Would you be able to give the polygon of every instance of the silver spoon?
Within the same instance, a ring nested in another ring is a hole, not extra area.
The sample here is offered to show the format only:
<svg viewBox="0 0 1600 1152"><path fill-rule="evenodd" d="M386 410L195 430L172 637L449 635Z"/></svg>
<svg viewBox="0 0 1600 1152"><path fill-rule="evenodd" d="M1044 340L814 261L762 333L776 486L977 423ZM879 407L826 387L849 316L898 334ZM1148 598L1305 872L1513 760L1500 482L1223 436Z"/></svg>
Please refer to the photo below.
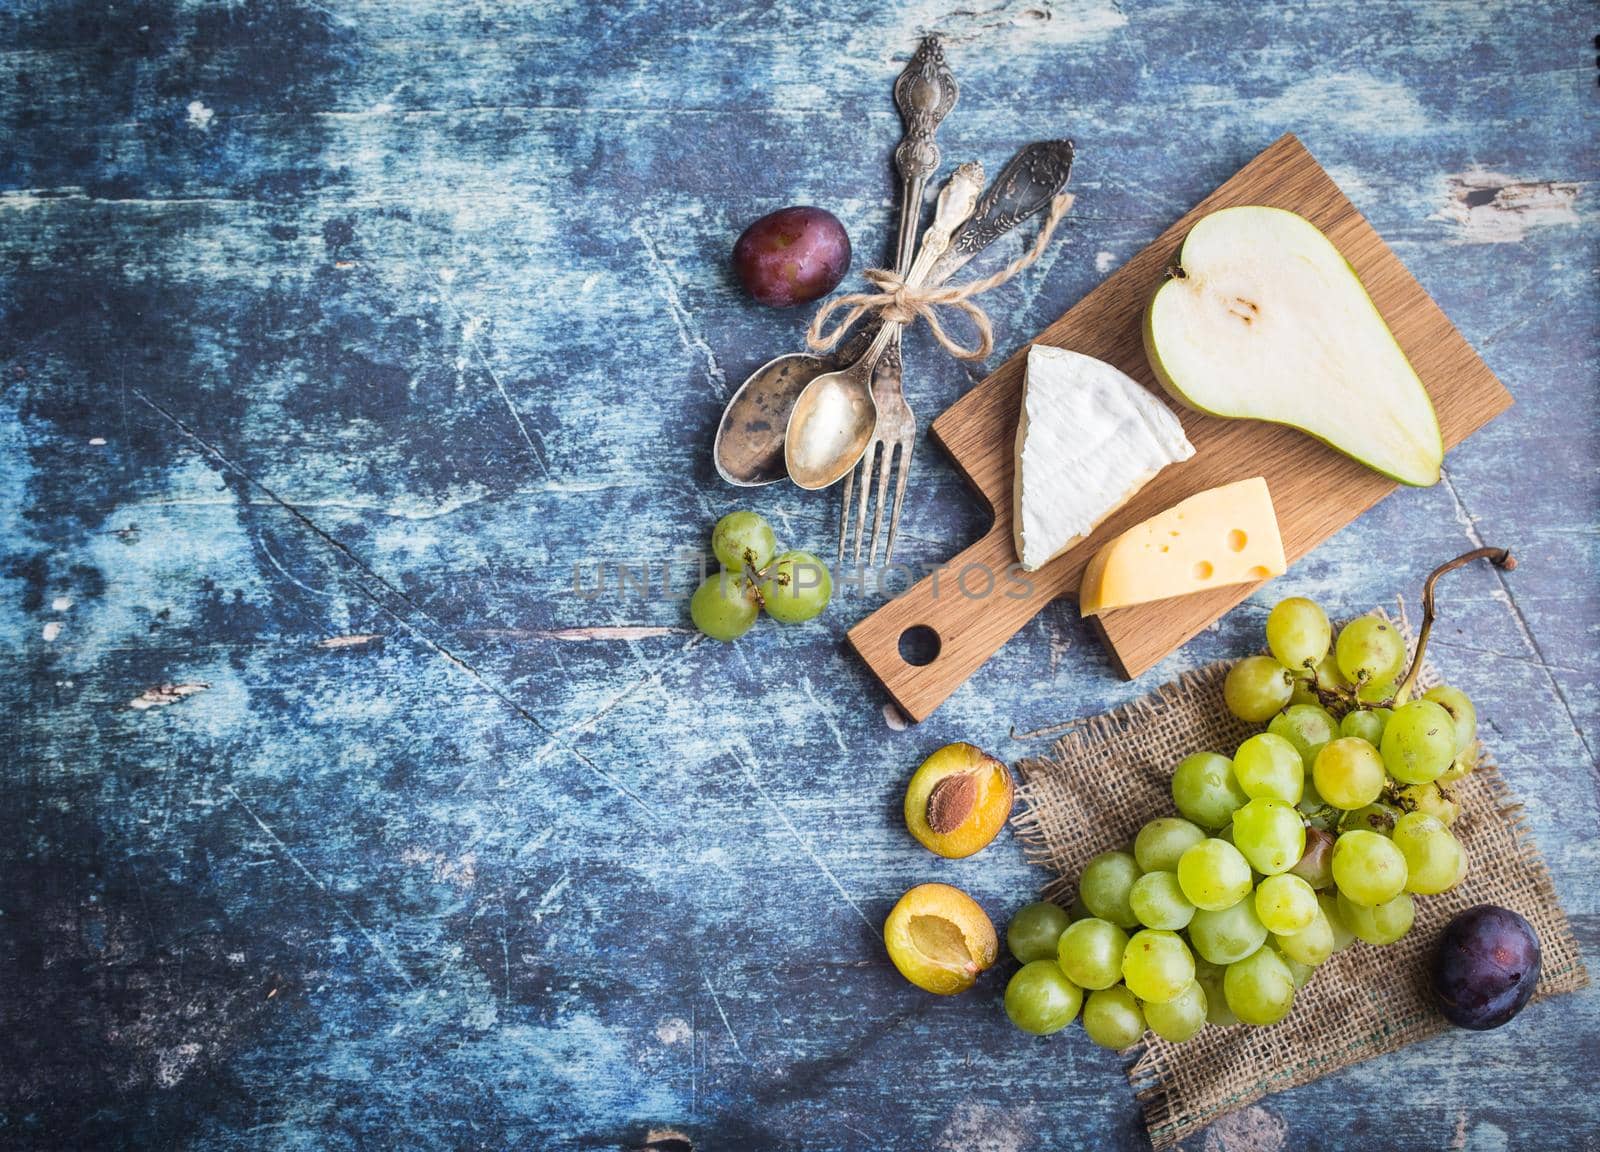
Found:
<svg viewBox="0 0 1600 1152"><path fill-rule="evenodd" d="M722 479L735 486L750 487L766 485L787 477L783 455L784 433L796 399L815 377L835 366L829 360L809 353L792 353L776 357L752 373L728 401L714 440L714 463Z"/></svg>
<svg viewBox="0 0 1600 1152"><path fill-rule="evenodd" d="M859 331L829 358L796 353L778 357L753 373L729 402L716 437L715 460L719 473L731 484L756 487L788 476L784 461L784 436L795 400L813 379L827 370L852 362L867 347L868 333ZM1018 152L1001 171L943 257L936 262L924 284L941 285L983 249L1047 207L1069 182L1075 146L1067 140L1032 143Z"/></svg>
<svg viewBox="0 0 1600 1152"><path fill-rule="evenodd" d="M828 359L804 352L776 356L750 375L731 398L720 421L714 443L714 461L721 478L737 486L762 486L786 477L782 439L797 397L816 376L854 360L866 348L865 336L857 336ZM926 37L894 84L894 99L906 129L894 155L901 178L901 212L898 249L910 256L921 209L926 178L938 167L939 153L935 140L939 125L957 102L959 90L945 62L942 44L937 36Z"/></svg>
<svg viewBox="0 0 1600 1152"><path fill-rule="evenodd" d="M784 454L790 478L802 489L822 489L845 477L860 459L876 427L876 411L871 394L872 373L882 352L900 331L901 325L892 321L883 324L864 354L844 369L815 377L797 398L785 433ZM949 247L956 229L971 215L983 186L982 165L971 162L960 165L939 195L935 216L906 280L911 286L918 286Z"/></svg>

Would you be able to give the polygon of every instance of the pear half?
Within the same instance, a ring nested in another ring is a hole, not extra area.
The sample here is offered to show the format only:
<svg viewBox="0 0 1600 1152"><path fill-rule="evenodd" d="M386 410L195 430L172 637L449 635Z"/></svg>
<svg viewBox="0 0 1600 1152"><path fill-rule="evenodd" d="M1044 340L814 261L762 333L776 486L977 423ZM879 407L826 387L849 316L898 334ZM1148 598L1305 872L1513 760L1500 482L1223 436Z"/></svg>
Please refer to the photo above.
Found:
<svg viewBox="0 0 1600 1152"><path fill-rule="evenodd" d="M1315 225L1292 212L1248 205L1220 210L1203 218L1187 235L1173 270L1146 308L1143 330L1146 353L1156 378L1175 399L1203 412L1222 417L1252 418L1293 426L1400 483L1427 487L1439 479L1443 445L1437 418L1427 392L1353 269Z"/></svg>

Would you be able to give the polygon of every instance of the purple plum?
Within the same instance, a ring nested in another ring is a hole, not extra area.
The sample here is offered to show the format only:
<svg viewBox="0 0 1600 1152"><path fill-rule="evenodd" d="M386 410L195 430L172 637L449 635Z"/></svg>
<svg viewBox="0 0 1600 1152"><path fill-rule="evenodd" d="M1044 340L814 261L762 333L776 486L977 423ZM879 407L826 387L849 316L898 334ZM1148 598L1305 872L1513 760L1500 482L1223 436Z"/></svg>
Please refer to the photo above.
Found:
<svg viewBox="0 0 1600 1152"><path fill-rule="evenodd" d="M778 210L751 223L737 240L733 253L733 269L746 291L759 302L778 308L811 302L833 291L848 271L852 256L851 242L843 226L835 216L821 208L798 206Z"/></svg>
<svg viewBox="0 0 1600 1152"><path fill-rule="evenodd" d="M1432 960L1431 983L1441 1013L1455 1025L1472 1030L1487 1030L1506 1024L1524 1007L1532 995L1541 969L1541 955L1538 937L1525 918L1513 911L1490 905L1479 905L1461 912L1451 920L1442 933Z"/></svg>

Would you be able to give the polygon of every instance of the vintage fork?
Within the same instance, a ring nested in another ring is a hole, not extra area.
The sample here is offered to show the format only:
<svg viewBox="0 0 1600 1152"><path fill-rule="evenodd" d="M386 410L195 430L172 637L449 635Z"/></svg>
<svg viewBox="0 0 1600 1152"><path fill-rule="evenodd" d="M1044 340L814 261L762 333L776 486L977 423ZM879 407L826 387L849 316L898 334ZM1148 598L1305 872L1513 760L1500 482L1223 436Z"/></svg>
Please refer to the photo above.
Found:
<svg viewBox="0 0 1600 1152"><path fill-rule="evenodd" d="M937 128L958 101L959 89L946 63L940 39L932 35L924 40L894 85L894 98L906 130L895 152L895 163L901 179L901 210L896 252L896 273L906 277L914 258L924 192L928 178L938 169L940 154L936 141ZM886 444L899 448L903 460L898 491L903 495L906 469L916 433L916 421L900 389L902 363L900 334L895 330L873 377L872 391L878 414L873 436L860 462L860 498L855 502L858 521L854 562L859 563L873 460ZM844 562L855 483L854 469L844 478L837 561ZM880 490L873 536L872 562L874 562L884 493ZM890 541L891 550L897 516L892 518ZM879 487L887 484L886 471Z"/></svg>
<svg viewBox="0 0 1600 1152"><path fill-rule="evenodd" d="M862 498L858 504L853 562L859 565L868 504L875 503L868 561L868 566L875 566L891 467L897 452L899 461L894 500L885 552L885 565L891 561L917 430L915 417L903 394L903 363L900 337L898 333L885 352L873 379L872 392L878 415L873 437L866 448L861 465ZM849 490L845 493L846 505L841 525L841 561L849 507ZM875 462L877 466L877 490L875 502L869 487Z"/></svg>
<svg viewBox="0 0 1600 1152"><path fill-rule="evenodd" d="M942 284L984 248L1051 204L1069 182L1075 149L1071 140L1031 143L1010 160L978 202L971 216L922 281L927 287ZM885 351L873 379L873 398L879 412L875 428L861 463L862 498L857 509L857 524L853 562L859 564L873 467L877 463L877 494L868 564L874 567L893 457L898 450L899 462L885 552L885 564L891 564L916 432L915 417L903 398L901 349L898 333ZM839 545L839 562L843 563L847 537L852 477L847 475Z"/></svg>

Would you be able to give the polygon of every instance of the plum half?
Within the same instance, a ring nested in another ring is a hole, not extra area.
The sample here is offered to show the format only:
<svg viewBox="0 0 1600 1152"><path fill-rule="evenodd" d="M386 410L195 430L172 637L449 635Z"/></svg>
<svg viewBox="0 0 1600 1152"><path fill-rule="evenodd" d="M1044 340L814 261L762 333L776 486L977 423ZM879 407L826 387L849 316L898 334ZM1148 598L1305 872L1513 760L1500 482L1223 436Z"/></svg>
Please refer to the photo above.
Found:
<svg viewBox="0 0 1600 1152"><path fill-rule="evenodd" d="M972 898L958 888L940 883L926 883L910 889L895 905L884 924L884 939L891 961L906 979L922 989L941 995L953 995L971 987L980 973L992 966L998 955L998 937L990 918Z"/></svg>
<svg viewBox="0 0 1600 1152"><path fill-rule="evenodd" d="M965 742L947 745L928 757L909 781L904 802L904 815L908 829L917 840L934 853L947 858L963 858L976 853L992 841L1008 819L1014 803L1014 783L1006 764Z"/></svg>

